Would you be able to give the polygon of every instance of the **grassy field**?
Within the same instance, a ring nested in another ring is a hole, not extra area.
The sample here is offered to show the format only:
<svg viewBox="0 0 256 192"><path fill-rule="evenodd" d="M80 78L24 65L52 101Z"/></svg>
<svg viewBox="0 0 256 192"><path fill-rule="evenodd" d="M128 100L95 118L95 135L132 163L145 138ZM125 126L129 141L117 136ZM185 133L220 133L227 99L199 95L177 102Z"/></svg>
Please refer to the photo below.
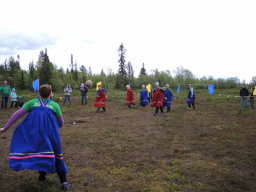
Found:
<svg viewBox="0 0 256 192"><path fill-rule="evenodd" d="M69 171L68 180L72 186L71 191L83 191L94 192L98 191L109 192L119 191L124 192L150 192L183 191L187 192L200 191L232 192L247 191L256 191L256 111L241 108L240 98L216 96L208 95L207 90L196 90L196 110L188 110L185 102L187 93L183 92L180 98L173 101L171 112L160 114L157 117L153 116L154 108L136 106L129 110L125 105L125 96L119 95L109 95L106 103L107 112L100 112L96 113L93 104L95 97L91 95L94 90L90 90L88 105L81 106L79 97L69 106L67 102L64 107L59 99L62 94L56 94L55 99L60 104L65 121L64 127L60 129L63 155ZM61 191L57 174L48 175L46 182L38 182L38 172L27 170L15 172L8 167L8 155L12 134L19 121L6 132L0 135L0 192L11 192L45 191L49 192ZM0 125L4 126L11 115L16 109L9 109L1 112ZM238 90L215 90L216 94L237 95ZM139 99L136 95L137 106Z"/></svg>

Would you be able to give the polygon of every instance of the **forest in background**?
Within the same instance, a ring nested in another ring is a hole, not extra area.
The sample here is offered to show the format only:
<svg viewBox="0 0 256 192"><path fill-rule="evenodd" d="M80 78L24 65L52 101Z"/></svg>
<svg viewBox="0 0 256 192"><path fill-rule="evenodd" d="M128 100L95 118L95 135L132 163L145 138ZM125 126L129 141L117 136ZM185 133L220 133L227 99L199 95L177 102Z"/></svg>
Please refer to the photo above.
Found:
<svg viewBox="0 0 256 192"><path fill-rule="evenodd" d="M118 63L119 67L116 73L110 70L106 72L102 69L100 73L93 73L90 66L83 66L85 65L78 66L76 62L73 62L73 56L71 53L71 61L70 68L64 69L51 62L48 54L47 49L40 51L37 62L35 63L31 61L27 70L22 69L20 65L20 59L19 55L15 59L12 55L0 65L0 81L7 80L9 85L13 88L24 90L32 90L32 83L35 79L39 79L41 84L47 83L52 85L53 89L60 92L67 83L70 83L73 88L79 88L80 84L89 79L93 81L93 86L94 88L97 82L102 81L103 87L109 90L119 89L124 90L126 85L130 84L132 89L140 89L142 85L153 84L158 81L162 87L163 86L168 83L172 89L176 89L180 83L183 88L187 84L197 84L196 88L199 89L207 88L207 84L214 84L216 89L236 88L240 88L243 83L237 77L221 78L215 79L213 76L197 78L190 70L186 69L181 66L175 69L171 70L171 66L166 66L166 71L160 71L156 68L155 70L147 71L143 63L138 77L135 77L133 67L131 61L126 62L126 50L122 43L118 49L119 58ZM249 86L255 86L256 82L256 76L253 76Z"/></svg>

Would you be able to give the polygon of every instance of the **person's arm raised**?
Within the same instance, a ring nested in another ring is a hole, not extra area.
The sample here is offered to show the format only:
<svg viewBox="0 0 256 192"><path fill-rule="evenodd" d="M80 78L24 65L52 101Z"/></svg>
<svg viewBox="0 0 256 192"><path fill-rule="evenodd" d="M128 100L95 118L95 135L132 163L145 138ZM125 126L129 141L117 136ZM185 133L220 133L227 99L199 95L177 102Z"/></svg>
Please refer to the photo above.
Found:
<svg viewBox="0 0 256 192"><path fill-rule="evenodd" d="M3 132L4 132L16 122L20 117L24 116L27 112L24 108L22 108L20 109L14 113L3 128L0 128L0 133Z"/></svg>

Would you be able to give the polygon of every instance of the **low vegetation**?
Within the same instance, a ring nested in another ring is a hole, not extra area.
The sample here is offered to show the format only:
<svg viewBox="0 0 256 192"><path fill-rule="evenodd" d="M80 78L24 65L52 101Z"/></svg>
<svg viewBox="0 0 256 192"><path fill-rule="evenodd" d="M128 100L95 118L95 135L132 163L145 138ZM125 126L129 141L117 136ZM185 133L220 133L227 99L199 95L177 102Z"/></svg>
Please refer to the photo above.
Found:
<svg viewBox="0 0 256 192"><path fill-rule="evenodd" d="M63 155L69 171L68 179L72 186L72 191L86 191L90 192L101 191L108 192L119 191L126 192L136 191L169 192L180 191L191 192L195 191L230 192L255 191L256 187L256 139L255 122L256 112L250 109L241 109L240 98L233 97L238 90L215 90L216 96L208 95L207 90L196 90L196 110L188 110L185 103L186 93L183 91L180 97L173 101L171 112L160 114L156 117L153 116L154 109L150 107L140 107L137 95L135 99L137 105L129 110L125 105L125 95L109 94L106 106L108 111L96 113L93 105L95 93L90 89L88 105L81 105L79 98L72 100L72 104L63 106L59 98L62 94L55 93L55 99L60 104L65 121L65 126L60 129L62 144ZM0 191L9 192L45 191L50 192L61 191L57 174L48 175L46 182L38 182L38 172L27 170L15 172L8 167L8 154L12 134L19 121L6 132L0 135L0 151L1 155L0 162ZM1 110L0 126L3 126L16 109ZM217 94L234 95L229 97L219 96Z"/></svg>

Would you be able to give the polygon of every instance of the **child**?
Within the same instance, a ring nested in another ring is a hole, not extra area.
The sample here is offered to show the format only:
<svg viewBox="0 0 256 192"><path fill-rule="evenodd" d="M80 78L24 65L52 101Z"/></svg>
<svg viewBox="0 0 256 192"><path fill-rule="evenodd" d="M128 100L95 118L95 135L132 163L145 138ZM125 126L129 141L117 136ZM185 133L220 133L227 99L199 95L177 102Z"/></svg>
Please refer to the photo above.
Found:
<svg viewBox="0 0 256 192"><path fill-rule="evenodd" d="M86 105L87 103L87 94L88 90L86 86L84 86L84 87L81 91L81 92L82 106L84 103L84 101Z"/></svg>
<svg viewBox="0 0 256 192"><path fill-rule="evenodd" d="M166 87L165 92L165 94L166 96L163 101L163 109L166 105L167 109L167 112L170 112L172 100L172 98L175 98L173 94L171 89L169 89L169 84L166 84L165 89Z"/></svg>
<svg viewBox="0 0 256 192"><path fill-rule="evenodd" d="M18 106L19 109L20 107L18 105L17 98L17 94L15 92L15 88L12 88L12 91L10 95L11 97L11 106L10 107L12 108L14 102L15 102L15 106Z"/></svg>
<svg viewBox="0 0 256 192"><path fill-rule="evenodd" d="M132 89L131 90L129 85L126 85L127 91L126 101L126 105L127 105L129 109L130 107L130 106L132 103L135 107L136 106L135 103L134 99L134 95Z"/></svg>
<svg viewBox="0 0 256 192"><path fill-rule="evenodd" d="M98 108L97 109L96 112L98 112L102 106L103 111L106 111L105 104L105 103L107 96L107 92L104 88L103 89L101 85L98 85L97 95L95 101L94 107Z"/></svg>
<svg viewBox="0 0 256 192"><path fill-rule="evenodd" d="M161 113L163 113L163 103L162 103L165 93L161 88L160 90L159 84L160 83L156 82L154 92L153 97L151 101L151 107L156 107L156 109L154 115L154 116L158 116L157 115L160 107Z"/></svg>
<svg viewBox="0 0 256 192"><path fill-rule="evenodd" d="M193 85L191 84L189 85L189 89L188 96L186 102L188 105L188 109L191 109L191 103L193 107L194 110L195 108L195 103L194 105L195 100L195 96L193 88Z"/></svg>
<svg viewBox="0 0 256 192"><path fill-rule="evenodd" d="M4 127L0 129L0 133L5 131L18 119L27 113L30 113L25 118L18 126L15 130L12 138L9 156L9 164L12 169L16 171L27 169L39 171L39 181L44 181L47 173L57 173L60 179L62 185L62 189L67 190L71 187L67 181L66 174L68 171L64 162L61 150L61 146L59 134L59 127L63 127L64 122L60 108L58 104L50 100L50 95L52 90L50 85L40 85L39 91L41 98L37 98L29 101L22 108L15 112Z"/></svg>
<svg viewBox="0 0 256 192"><path fill-rule="evenodd" d="M148 105L149 97L149 95L147 89L146 90L145 85L142 85L142 89L140 93L140 106L146 107L144 106Z"/></svg>

